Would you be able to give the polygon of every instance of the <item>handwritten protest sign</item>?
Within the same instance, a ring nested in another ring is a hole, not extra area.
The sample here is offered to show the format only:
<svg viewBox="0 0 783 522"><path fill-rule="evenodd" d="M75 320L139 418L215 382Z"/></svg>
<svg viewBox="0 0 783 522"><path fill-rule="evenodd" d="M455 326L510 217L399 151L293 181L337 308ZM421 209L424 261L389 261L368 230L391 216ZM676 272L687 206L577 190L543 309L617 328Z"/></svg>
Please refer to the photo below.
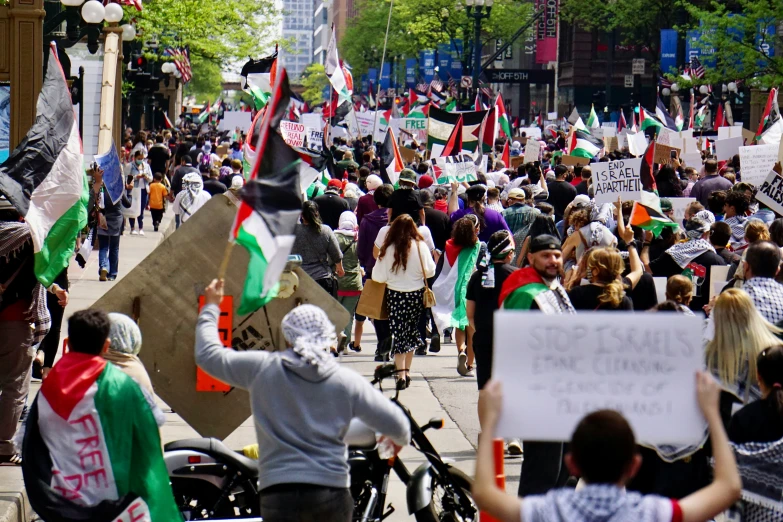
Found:
<svg viewBox="0 0 783 522"><path fill-rule="evenodd" d="M662 127L658 130L658 134L656 138L656 143L673 146L677 146L679 141L681 139L679 133L664 127Z"/></svg>
<svg viewBox="0 0 783 522"><path fill-rule="evenodd" d="M601 162L592 164L592 183L595 188L595 201L599 204L615 202L619 196L624 200L638 200L642 189L641 177L641 167L642 159L626 159L610 162Z"/></svg>
<svg viewBox="0 0 783 522"><path fill-rule="evenodd" d="M427 124L428 120L425 118L405 118L400 120L399 128L401 132L404 131L410 135L411 139L415 139L419 143L427 141Z"/></svg>
<svg viewBox="0 0 783 522"><path fill-rule="evenodd" d="M466 154L444 157L431 158L432 165L431 169L437 184L446 184L454 182L464 182L475 181L477 178L476 167L474 162L472 156Z"/></svg>
<svg viewBox="0 0 783 522"><path fill-rule="evenodd" d="M621 412L630 423L638 440L650 444L698 442L704 434L705 423L697 405L694 373L703 367L700 319L677 314L648 314L589 312L571 316L565 324L560 316L518 311L500 310L494 314L495 334L492 376L503 384L503 401L498 431L499 437L541 441L568 441L579 421L587 414L600 409L612 409Z"/></svg>
<svg viewBox="0 0 783 522"><path fill-rule="evenodd" d="M302 147L304 144L305 132L305 128L304 124L284 120L280 122L280 129L282 137L287 144L293 147Z"/></svg>
<svg viewBox="0 0 783 522"><path fill-rule="evenodd" d="M629 151L632 155L637 156L642 156L645 152L648 144L647 139L643 132L640 132L635 134L629 134L627 135Z"/></svg>
<svg viewBox="0 0 783 522"><path fill-rule="evenodd" d="M744 146L739 148L741 167L742 181L747 182L755 186L759 186L763 183L770 171L774 166L777 161L779 145L775 144Z"/></svg>
<svg viewBox="0 0 783 522"><path fill-rule="evenodd" d="M756 197L757 201L765 205L779 215L783 213L783 177L779 176L775 171L770 171L767 177L763 183L759 188Z"/></svg>
<svg viewBox="0 0 783 522"><path fill-rule="evenodd" d="M366 112L355 113L359 133L363 136L372 134L373 128L374 122L375 124L376 111L368 111Z"/></svg>
<svg viewBox="0 0 783 522"><path fill-rule="evenodd" d="M510 164L511 162L510 168L516 169L518 166L525 163L525 159L524 156L515 156L510 158Z"/></svg>
<svg viewBox="0 0 783 522"><path fill-rule="evenodd" d="M561 158L561 164L567 166L582 166L586 165L591 161L587 158L578 156L566 155L562 155Z"/></svg>
<svg viewBox="0 0 783 522"><path fill-rule="evenodd" d="M414 150L407 147L402 147L398 149L403 160L407 165L415 161L416 152Z"/></svg>
<svg viewBox="0 0 783 522"><path fill-rule="evenodd" d="M308 149L315 150L319 150L319 151L323 149L323 131L317 129L311 128L307 128L307 141Z"/></svg>
<svg viewBox="0 0 783 522"><path fill-rule="evenodd" d="M661 164L668 164L672 162L671 154L674 150L679 158L680 149L666 145L656 143L653 162Z"/></svg>
<svg viewBox="0 0 783 522"><path fill-rule="evenodd" d="M531 162L539 160L541 148L541 144L538 140L534 139L528 139L524 151L524 157L527 158L526 162Z"/></svg>
<svg viewBox="0 0 783 522"><path fill-rule="evenodd" d="M740 147L744 146L744 138L740 137L733 137L725 139L719 139L715 142L716 152L716 159L719 161L728 160L738 153Z"/></svg>

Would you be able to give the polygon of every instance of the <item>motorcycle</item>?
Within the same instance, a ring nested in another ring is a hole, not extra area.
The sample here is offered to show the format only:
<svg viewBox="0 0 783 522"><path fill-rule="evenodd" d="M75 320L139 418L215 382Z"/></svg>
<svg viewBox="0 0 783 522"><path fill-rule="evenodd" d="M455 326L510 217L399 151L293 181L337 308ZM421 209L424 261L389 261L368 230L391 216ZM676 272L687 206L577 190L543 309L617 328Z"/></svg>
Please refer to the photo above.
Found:
<svg viewBox="0 0 783 522"><path fill-rule="evenodd" d="M382 444L378 444L376 433L356 419L351 422L344 439L348 446L351 484L350 488L354 501L353 520L357 522L380 522L396 511L392 504L386 505L387 488L391 472L395 473L406 487L406 500L408 513L415 516L416 522L451 521L473 522L478 520L478 510L471 496L472 478L445 462L424 433L430 429L442 429L445 420L436 418L420 426L399 399L399 387L392 399L402 410L411 423L411 445L425 456L427 461L411 473L400 458ZM164 445L164 456L176 501L185 520L200 520L221 518L250 518L259 516L259 504L257 482L257 462L231 450L214 437L176 441ZM393 364L383 364L376 368L372 382L382 390L382 382L398 373Z"/></svg>

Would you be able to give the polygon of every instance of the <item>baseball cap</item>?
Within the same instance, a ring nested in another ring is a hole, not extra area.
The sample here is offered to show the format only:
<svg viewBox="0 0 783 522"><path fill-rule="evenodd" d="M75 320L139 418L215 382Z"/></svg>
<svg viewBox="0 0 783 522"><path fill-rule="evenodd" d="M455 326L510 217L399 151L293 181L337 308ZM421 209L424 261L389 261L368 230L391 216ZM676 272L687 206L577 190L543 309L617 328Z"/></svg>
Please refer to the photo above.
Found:
<svg viewBox="0 0 783 522"><path fill-rule="evenodd" d="M514 188L509 191L508 195L508 199L522 200L526 200L526 195L523 189L519 188Z"/></svg>
<svg viewBox="0 0 783 522"><path fill-rule="evenodd" d="M531 239L529 249L529 253L535 253L546 250L561 250L561 243L559 239L553 236L546 234L542 234Z"/></svg>
<svg viewBox="0 0 783 522"><path fill-rule="evenodd" d="M424 189L430 187L434 182L431 176L427 175L422 175L419 180L418 182L418 186L420 189Z"/></svg>
<svg viewBox="0 0 783 522"><path fill-rule="evenodd" d="M402 183L404 182L416 185L416 173L412 170L408 168L404 168L400 173L399 178L399 182Z"/></svg>
<svg viewBox="0 0 783 522"><path fill-rule="evenodd" d="M667 198L661 198L660 201L660 205L663 212L669 212L673 210L673 206L671 201Z"/></svg>
<svg viewBox="0 0 783 522"><path fill-rule="evenodd" d="M342 181L337 179L330 179L328 183L327 188L333 188L342 189Z"/></svg>

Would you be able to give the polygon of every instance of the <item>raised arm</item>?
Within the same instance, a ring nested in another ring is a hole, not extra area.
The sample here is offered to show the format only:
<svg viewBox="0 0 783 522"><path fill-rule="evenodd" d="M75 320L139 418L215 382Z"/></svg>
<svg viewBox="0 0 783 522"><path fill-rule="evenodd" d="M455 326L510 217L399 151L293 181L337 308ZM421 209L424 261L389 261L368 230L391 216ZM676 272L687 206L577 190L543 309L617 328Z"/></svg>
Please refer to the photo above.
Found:
<svg viewBox="0 0 783 522"><path fill-rule="evenodd" d="M458 191L459 183L453 182L451 185L451 192L449 198L448 208L448 212L449 216L458 210L459 210L458 195Z"/></svg>

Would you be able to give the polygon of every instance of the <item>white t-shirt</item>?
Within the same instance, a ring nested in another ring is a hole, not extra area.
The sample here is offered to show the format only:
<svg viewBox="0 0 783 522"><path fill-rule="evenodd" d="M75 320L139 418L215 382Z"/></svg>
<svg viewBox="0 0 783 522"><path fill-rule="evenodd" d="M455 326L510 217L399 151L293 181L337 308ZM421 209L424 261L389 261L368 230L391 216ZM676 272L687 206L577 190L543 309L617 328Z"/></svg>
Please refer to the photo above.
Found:
<svg viewBox="0 0 783 522"><path fill-rule="evenodd" d="M409 253L406 270L399 266L395 273L391 269L394 263L394 256L395 248L392 244L387 250L385 256L378 259L373 269L372 278L375 282L386 283L388 289L400 292L409 292L424 289L424 277L434 277L436 266L427 245L421 241L417 241L416 245L421 255L421 261L418 253L412 247Z"/></svg>
<svg viewBox="0 0 783 522"><path fill-rule="evenodd" d="M418 227L419 232L422 236L424 242L429 249L430 252L436 249L431 234L430 230L425 226ZM388 224L380 229L374 243L377 248L382 248L384 242L390 228Z"/></svg>

